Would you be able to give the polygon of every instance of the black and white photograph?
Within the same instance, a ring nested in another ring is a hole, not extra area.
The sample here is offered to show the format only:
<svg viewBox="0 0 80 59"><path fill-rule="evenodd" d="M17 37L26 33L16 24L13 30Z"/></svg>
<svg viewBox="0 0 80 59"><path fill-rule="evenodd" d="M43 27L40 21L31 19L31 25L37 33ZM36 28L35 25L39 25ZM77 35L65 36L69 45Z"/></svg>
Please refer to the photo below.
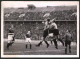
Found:
<svg viewBox="0 0 80 59"><path fill-rule="evenodd" d="M2 1L1 4L1 58L32 58L36 57L44 58L42 57L51 58L74 58L79 57L79 1Z"/></svg>

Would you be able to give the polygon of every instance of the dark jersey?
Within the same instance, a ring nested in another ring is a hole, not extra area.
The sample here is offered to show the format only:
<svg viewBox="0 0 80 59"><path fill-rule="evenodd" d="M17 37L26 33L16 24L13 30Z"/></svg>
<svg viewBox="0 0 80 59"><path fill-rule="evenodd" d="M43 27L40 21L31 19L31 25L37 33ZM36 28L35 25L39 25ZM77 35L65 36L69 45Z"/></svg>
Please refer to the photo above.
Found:
<svg viewBox="0 0 80 59"><path fill-rule="evenodd" d="M9 29L8 33L14 33L14 30L13 29Z"/></svg>
<svg viewBox="0 0 80 59"><path fill-rule="evenodd" d="M30 38L32 36L30 34L26 34L26 38Z"/></svg>
<svg viewBox="0 0 80 59"><path fill-rule="evenodd" d="M72 37L70 33L66 33L65 38L66 40L70 40L71 42Z"/></svg>

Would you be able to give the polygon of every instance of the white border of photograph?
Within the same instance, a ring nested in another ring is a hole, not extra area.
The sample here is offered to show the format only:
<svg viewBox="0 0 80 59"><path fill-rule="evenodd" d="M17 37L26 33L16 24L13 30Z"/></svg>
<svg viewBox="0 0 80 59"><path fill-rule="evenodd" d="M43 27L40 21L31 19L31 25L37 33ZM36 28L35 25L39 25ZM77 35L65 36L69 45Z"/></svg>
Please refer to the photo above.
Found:
<svg viewBox="0 0 80 59"><path fill-rule="evenodd" d="M38 58L36 57L45 58L74 58L79 57L79 1L2 1L1 4L1 58ZM14 8L19 7L26 7L27 5L25 4L35 4L39 7L44 6L48 5L47 4L51 6L64 6L77 5L77 55L6 55L2 54L4 53L4 46L3 48L4 44L4 40L3 36L4 38L3 34L4 36L4 30L3 32L4 27L3 29L4 23L3 24L4 19L3 15L4 17L3 13L4 15L4 10L2 10L6 7L16 7Z"/></svg>

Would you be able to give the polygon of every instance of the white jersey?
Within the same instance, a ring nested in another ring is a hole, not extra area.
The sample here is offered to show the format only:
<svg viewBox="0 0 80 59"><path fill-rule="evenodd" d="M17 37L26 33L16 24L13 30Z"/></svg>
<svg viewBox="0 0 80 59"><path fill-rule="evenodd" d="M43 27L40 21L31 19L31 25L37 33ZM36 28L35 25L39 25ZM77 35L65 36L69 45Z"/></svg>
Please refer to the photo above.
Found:
<svg viewBox="0 0 80 59"><path fill-rule="evenodd" d="M51 23L50 28L58 29L57 26L57 24L55 23Z"/></svg>
<svg viewBox="0 0 80 59"><path fill-rule="evenodd" d="M49 28L49 26L48 21L44 21L44 30L48 28Z"/></svg>

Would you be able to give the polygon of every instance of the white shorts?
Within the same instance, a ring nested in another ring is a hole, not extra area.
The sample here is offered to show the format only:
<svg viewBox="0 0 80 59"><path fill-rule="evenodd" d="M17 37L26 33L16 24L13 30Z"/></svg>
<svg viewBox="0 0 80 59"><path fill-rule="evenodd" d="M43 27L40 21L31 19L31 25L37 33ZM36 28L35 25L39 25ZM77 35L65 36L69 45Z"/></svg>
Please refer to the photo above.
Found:
<svg viewBox="0 0 80 59"><path fill-rule="evenodd" d="M32 43L31 42L31 38L26 38L26 42Z"/></svg>
<svg viewBox="0 0 80 59"><path fill-rule="evenodd" d="M53 33L49 33L48 35L49 37L53 37L54 36Z"/></svg>
<svg viewBox="0 0 80 59"><path fill-rule="evenodd" d="M13 40L13 36L15 35L8 35L8 43L9 43Z"/></svg>

